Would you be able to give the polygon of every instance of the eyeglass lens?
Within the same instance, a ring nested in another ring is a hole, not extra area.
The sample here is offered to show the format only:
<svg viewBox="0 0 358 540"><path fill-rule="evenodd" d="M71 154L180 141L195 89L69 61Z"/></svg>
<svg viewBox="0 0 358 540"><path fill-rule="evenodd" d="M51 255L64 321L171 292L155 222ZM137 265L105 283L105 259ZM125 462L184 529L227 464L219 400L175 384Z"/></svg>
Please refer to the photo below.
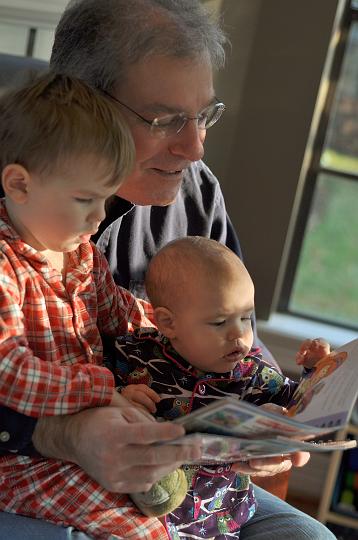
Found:
<svg viewBox="0 0 358 540"><path fill-rule="evenodd" d="M170 134L179 133L184 127L188 121L196 119L198 124L199 129L208 129L218 121L225 109L225 105L222 103L215 103L204 110L195 118L186 117L184 113L179 114L162 118L157 118L153 121L151 126L153 134L157 133L163 136Z"/></svg>

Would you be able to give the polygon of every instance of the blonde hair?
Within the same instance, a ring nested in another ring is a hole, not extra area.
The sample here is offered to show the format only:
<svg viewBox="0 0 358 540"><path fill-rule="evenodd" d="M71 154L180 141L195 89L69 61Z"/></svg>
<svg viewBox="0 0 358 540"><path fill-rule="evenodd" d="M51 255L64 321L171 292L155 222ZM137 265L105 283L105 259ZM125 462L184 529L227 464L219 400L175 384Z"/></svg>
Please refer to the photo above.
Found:
<svg viewBox="0 0 358 540"><path fill-rule="evenodd" d="M74 77L49 72L15 91L11 91L0 97L0 173L7 164L15 163L20 164L31 172L48 173L58 169L69 159L75 157L93 155L104 159L108 164L109 184L114 185L119 183L122 178L129 174L134 164L135 155L134 144L129 130L121 116L117 107L110 99Z"/></svg>
<svg viewBox="0 0 358 540"><path fill-rule="evenodd" d="M198 236L188 236L168 242L151 260L146 273L145 282L146 291L149 299L154 308L161 306L168 307L168 301L172 306L183 297L190 303L190 299L185 294L185 288L197 278L199 286L204 275L218 281L232 269L235 273L239 269L248 274L242 262L236 254L226 246L212 239Z"/></svg>

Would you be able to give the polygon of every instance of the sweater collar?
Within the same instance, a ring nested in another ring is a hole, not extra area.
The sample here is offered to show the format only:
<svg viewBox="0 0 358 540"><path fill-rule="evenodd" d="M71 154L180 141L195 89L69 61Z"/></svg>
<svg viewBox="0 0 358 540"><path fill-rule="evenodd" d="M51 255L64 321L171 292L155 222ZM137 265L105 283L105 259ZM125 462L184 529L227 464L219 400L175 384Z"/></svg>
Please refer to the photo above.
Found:
<svg viewBox="0 0 358 540"><path fill-rule="evenodd" d="M162 335L158 333L159 340L162 345L163 351L164 356L177 366L180 369L188 373L195 378L199 380L208 380L213 379L217 380L221 379L224 381L228 381L233 379L233 372L231 371L223 373L208 372L198 369L193 366L176 351L173 347L169 339Z"/></svg>

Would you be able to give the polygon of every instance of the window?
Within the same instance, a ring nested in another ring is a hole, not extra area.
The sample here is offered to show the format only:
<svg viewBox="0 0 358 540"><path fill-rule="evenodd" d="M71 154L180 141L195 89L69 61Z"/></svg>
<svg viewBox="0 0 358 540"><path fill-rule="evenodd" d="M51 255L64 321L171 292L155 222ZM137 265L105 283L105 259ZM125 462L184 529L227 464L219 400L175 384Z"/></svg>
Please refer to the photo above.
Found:
<svg viewBox="0 0 358 540"><path fill-rule="evenodd" d="M307 166L303 191L278 310L284 312L351 328L358 329L358 1L345 1L340 22L340 27L333 39L327 62L327 68L320 88L324 95L316 125L306 152Z"/></svg>
<svg viewBox="0 0 358 540"><path fill-rule="evenodd" d="M28 37L29 32L28 28L23 26L19 26L12 24L8 24L0 23L0 52L5 53L18 55L22 56L26 55L28 41Z"/></svg>
<svg viewBox="0 0 358 540"><path fill-rule="evenodd" d="M0 53L14 54L15 55L33 57L44 60L49 60L54 37L54 29L46 28L36 28L23 24L0 23Z"/></svg>

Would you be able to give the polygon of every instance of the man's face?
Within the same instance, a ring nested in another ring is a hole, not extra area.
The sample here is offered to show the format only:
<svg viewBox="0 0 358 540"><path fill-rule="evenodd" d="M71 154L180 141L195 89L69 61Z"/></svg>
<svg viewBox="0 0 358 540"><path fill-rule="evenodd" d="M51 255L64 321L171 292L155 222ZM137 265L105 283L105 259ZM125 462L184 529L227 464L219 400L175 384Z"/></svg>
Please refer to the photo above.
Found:
<svg viewBox="0 0 358 540"><path fill-rule="evenodd" d="M184 113L190 117L194 117L214 101L214 94L211 63L206 56L196 60L192 60L161 56L152 56L137 63L128 69L125 81L112 95L150 121L174 113ZM140 205L153 205L164 206L172 203L175 199L181 184L185 170L192 162L202 159L204 152L203 145L206 133L206 129L198 129L197 121L189 121L179 133L165 137L156 137L151 131L151 127L123 106L121 110L131 129L136 148L136 164L133 171L122 184L118 192L121 197Z"/></svg>

